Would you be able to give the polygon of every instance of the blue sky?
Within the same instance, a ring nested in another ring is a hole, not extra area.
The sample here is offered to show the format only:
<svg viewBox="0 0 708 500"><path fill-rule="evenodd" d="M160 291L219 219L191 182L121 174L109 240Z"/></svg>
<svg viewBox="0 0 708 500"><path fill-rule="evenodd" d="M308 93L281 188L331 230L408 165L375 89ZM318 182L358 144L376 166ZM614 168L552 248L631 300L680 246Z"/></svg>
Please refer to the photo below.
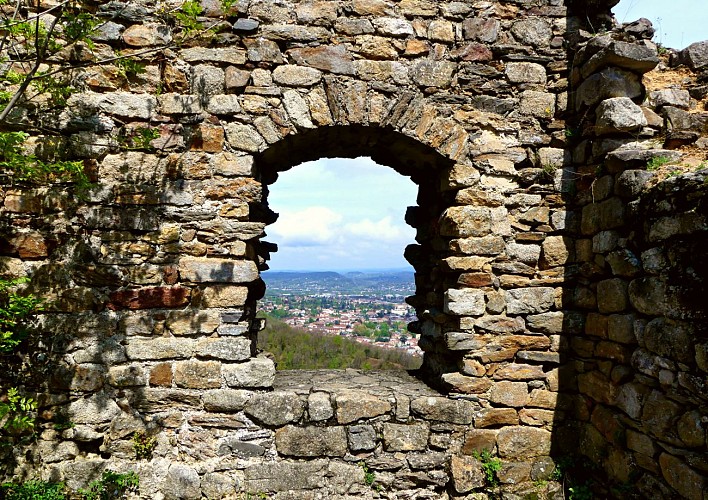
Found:
<svg viewBox="0 0 708 500"><path fill-rule="evenodd" d="M404 247L414 242L415 231L404 222L406 207L416 205L417 187L412 181L389 168L376 164L369 158L352 159L324 159L302 164L280 174L277 182L270 186L269 203L271 208L280 214L278 221L267 227L267 240L278 244L280 250L271 256L270 266L271 270L361 270L411 267L403 258Z"/></svg>
<svg viewBox="0 0 708 500"><path fill-rule="evenodd" d="M619 22L631 22L642 17L651 20L657 32L653 40L669 48L682 49L694 42L708 40L708 2L704 0L622 0L613 10L615 16Z"/></svg>
<svg viewBox="0 0 708 500"><path fill-rule="evenodd" d="M358 270L411 267L402 257L405 246L414 242L415 231L403 222L406 207L416 205L416 186L408 179L388 168L376 164L368 158L353 159L324 159L303 164L281 174L277 182L270 187L269 203L272 209L281 214L279 220L267 228L268 240L278 244L280 250L272 255L270 266L272 270ZM630 22L642 17L650 18L657 31L654 41L659 42L668 47L680 49L694 42L708 39L708 0L623 0L613 9L618 22Z"/></svg>

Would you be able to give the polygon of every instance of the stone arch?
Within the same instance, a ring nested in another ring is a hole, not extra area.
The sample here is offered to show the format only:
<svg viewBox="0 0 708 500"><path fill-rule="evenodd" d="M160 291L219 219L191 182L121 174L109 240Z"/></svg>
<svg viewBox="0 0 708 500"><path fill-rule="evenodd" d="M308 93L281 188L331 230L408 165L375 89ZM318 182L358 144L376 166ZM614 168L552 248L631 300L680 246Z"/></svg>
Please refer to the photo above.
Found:
<svg viewBox="0 0 708 500"><path fill-rule="evenodd" d="M437 374L455 369L454 356L446 348L439 335L431 334L436 328L429 324L431 315L427 311L439 309L444 300L444 281L437 271L448 252L441 243L439 219L450 202L451 194L444 187L455 162L439 153L435 149L390 128L377 126L341 125L310 129L288 137L272 145L254 158L254 176L264 184L262 201L254 211L262 216L261 222L272 223L276 219L268 205L268 186L276 182L277 174L303 162L324 158L369 156L376 162L410 178L418 187L417 206L408 208L405 221L417 230L416 243L405 248L405 257L414 268L416 276L416 294L407 300L415 308L420 320L408 325L415 333L422 334L421 344L426 353L422 371L431 376ZM262 242L255 252L265 261L273 247L270 243Z"/></svg>

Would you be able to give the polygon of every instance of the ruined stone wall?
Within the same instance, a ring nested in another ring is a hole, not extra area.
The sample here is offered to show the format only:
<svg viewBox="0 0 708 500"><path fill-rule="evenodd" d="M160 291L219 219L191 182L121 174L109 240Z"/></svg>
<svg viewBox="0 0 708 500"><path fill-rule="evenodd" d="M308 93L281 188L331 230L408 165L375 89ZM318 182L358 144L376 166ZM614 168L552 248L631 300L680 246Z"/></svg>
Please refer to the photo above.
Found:
<svg viewBox="0 0 708 500"><path fill-rule="evenodd" d="M644 318L645 311L606 310L609 292L630 288L630 275L615 274L606 241L630 241L629 204L640 190L624 191L620 173L631 163L614 168L604 154L629 140L607 115L602 134L596 128L595 112L611 96L642 100L640 74L658 63L653 45L642 42L608 44L580 28L607 22L607 9L583 3L579 18L558 1L431 2L422 0L242 1L225 18L213 2L204 2L204 24L221 22L217 35L148 53L179 34L158 5L111 2L97 8L108 20L93 50L105 56L121 51L146 63L144 74L127 75L111 64L78 71L74 82L79 90L64 108L48 111L27 106L25 118L63 131L55 147L69 158L83 158L97 185L80 199L69 186L6 186L2 191L4 274L31 277L31 288L48 299L38 324L43 336L30 355L32 377L18 365L26 388L40 393L39 441L27 450L15 450L16 473L66 481L80 488L106 468L138 471L145 498L219 498L229 494L261 492L285 498L348 495L396 497L461 497L485 486L480 463L472 453L490 449L505 462L499 474L504 490L555 495L550 454L578 453L578 442L620 482L633 447L597 438L596 426L619 406L604 393L631 379L655 389L618 355L630 341L616 333L598 342L590 325L611 314L607 324ZM418 206L409 208L406 221L417 229L416 243L404 252L416 271L415 324L426 357L420 376L432 389L405 376L341 373L275 374L273 362L254 348L261 322L254 317L265 287L258 274L276 246L261 239L276 216L267 206L267 190L280 172L312 158L368 156L410 178L419 186ZM137 460L132 437L142 431L157 442L151 459ZM142 128L160 132L147 146L127 140ZM659 469L646 468L645 482L662 481ZM51 145L37 137L37 154L47 154ZM609 174L594 178L603 161ZM612 380L610 364L625 375ZM664 487L682 491L668 478Z"/></svg>
<svg viewBox="0 0 708 500"><path fill-rule="evenodd" d="M578 423L568 425L584 453L618 484L626 484L625 493L650 498L706 498L708 464L706 460L706 333L706 247L708 232L705 201L708 160L706 149L705 67L695 57L708 49L705 42L657 60L652 46L643 40L654 32L644 20L586 42L575 55L572 83L575 89L572 100L578 114L578 139L571 155L578 168L577 224L579 235L575 242L579 278L573 297L575 309L587 311L583 332L570 338L568 355L573 362L567 395ZM659 64L658 68L642 81L641 75ZM669 69L683 61L691 68Z"/></svg>

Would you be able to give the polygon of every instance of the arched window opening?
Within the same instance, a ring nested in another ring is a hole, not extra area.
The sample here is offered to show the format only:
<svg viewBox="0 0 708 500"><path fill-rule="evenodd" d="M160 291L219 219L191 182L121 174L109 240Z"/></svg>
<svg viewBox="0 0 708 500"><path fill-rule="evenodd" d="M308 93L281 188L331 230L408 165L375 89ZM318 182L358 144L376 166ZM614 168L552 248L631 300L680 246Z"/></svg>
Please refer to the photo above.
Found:
<svg viewBox="0 0 708 500"><path fill-rule="evenodd" d="M353 159L329 158L306 162L278 175L278 180L268 187L268 206L279 215L277 221L267 227L268 240L278 244L278 250L270 256L269 269L261 275L266 285L266 294L259 304L259 311L268 319L266 329L259 334L259 348L274 354L279 369L352 368L375 369L417 369L423 361L417 335L408 331L407 325L415 320L415 310L404 300L415 293L414 270L403 256L405 247L415 241L416 231L404 222L407 208L416 204L418 186L409 179L367 157Z"/></svg>

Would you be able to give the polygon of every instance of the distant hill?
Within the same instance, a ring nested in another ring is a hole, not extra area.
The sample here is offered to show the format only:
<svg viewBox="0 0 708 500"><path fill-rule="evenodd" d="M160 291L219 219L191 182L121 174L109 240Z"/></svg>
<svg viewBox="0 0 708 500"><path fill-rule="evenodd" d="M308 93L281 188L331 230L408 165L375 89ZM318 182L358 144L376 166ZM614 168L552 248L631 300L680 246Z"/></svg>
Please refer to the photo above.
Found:
<svg viewBox="0 0 708 500"><path fill-rule="evenodd" d="M352 339L335 335L327 335L310 332L306 330L292 327L282 321L269 317L266 328L258 334L258 348L273 354L278 370L305 369L334 369L351 368L367 370L376 369L418 369L423 358L412 356L401 350L386 349L372 345L360 344Z"/></svg>
<svg viewBox="0 0 708 500"><path fill-rule="evenodd" d="M333 293L356 294L376 293L409 295L414 293L414 273L410 271L348 272L343 274L329 271L294 271L290 272L274 271L267 271L261 274L270 293Z"/></svg>

